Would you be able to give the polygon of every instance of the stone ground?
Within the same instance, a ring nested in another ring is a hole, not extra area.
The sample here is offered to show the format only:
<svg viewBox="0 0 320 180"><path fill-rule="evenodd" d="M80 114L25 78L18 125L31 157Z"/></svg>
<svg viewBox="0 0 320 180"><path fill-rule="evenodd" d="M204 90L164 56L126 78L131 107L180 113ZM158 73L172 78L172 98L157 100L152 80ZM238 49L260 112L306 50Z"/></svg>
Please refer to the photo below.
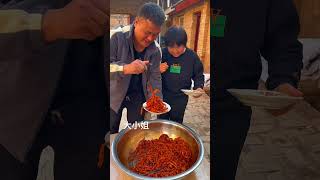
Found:
<svg viewBox="0 0 320 180"><path fill-rule="evenodd" d="M278 117L274 117L262 110L257 109L253 109L253 115L249 132L245 145L242 152L239 164L237 176L236 180L320 180L320 113L305 102L301 103L296 105L294 109L285 115Z"/></svg>

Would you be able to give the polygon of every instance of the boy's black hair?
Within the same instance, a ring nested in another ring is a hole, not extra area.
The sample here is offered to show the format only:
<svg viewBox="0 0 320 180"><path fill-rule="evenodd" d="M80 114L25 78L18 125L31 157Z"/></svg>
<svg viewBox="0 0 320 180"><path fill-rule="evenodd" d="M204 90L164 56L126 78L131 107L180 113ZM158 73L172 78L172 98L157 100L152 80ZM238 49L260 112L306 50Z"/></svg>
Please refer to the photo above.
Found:
<svg viewBox="0 0 320 180"><path fill-rule="evenodd" d="M140 7L139 11L138 9L137 17L142 17L149 20L153 23L158 26L162 26L165 20L165 16L164 12L160 6L154 3L150 3L152 2L148 3L147 3Z"/></svg>
<svg viewBox="0 0 320 180"><path fill-rule="evenodd" d="M164 36L165 44L165 46L170 47L170 46L174 46L175 44L179 46L182 45L186 46L187 42L187 34L183 27L175 26L171 26L167 31Z"/></svg>

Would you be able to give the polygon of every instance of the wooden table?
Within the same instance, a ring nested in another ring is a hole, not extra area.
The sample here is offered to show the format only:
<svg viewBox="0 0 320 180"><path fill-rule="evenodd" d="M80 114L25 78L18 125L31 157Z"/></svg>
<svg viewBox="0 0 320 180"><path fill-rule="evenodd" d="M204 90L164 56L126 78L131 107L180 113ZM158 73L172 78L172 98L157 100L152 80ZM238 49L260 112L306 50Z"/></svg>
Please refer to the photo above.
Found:
<svg viewBox="0 0 320 180"><path fill-rule="evenodd" d="M210 178L210 164L206 158L203 158L202 163L198 166L196 170L183 179L184 180L209 180ZM113 159L110 150L110 176L111 180L131 180L135 179L129 176L118 167L115 163ZM110 137L110 148L112 143L114 139L117 134L112 134Z"/></svg>

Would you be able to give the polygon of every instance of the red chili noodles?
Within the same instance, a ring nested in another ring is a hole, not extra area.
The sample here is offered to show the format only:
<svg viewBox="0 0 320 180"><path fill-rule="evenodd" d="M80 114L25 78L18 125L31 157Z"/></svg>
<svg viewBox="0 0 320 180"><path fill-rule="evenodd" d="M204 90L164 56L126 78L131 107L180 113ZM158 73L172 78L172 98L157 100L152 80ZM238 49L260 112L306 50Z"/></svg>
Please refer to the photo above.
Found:
<svg viewBox="0 0 320 180"><path fill-rule="evenodd" d="M166 105L163 102L160 97L156 96L156 93L160 92L159 91L158 89L154 89L150 86L149 85L149 90L152 94L152 96L148 99L146 103L147 105L146 104L146 109L147 109L152 112L159 113L165 112L167 109Z"/></svg>
<svg viewBox="0 0 320 180"><path fill-rule="evenodd" d="M173 176L185 171L193 165L194 161L191 148L189 144L179 137L174 139L170 138L166 134L162 134L159 139L147 140L144 139L140 141L137 147L134 152L130 153L128 160L129 160L130 169L135 172L139 174L151 177L162 177Z"/></svg>

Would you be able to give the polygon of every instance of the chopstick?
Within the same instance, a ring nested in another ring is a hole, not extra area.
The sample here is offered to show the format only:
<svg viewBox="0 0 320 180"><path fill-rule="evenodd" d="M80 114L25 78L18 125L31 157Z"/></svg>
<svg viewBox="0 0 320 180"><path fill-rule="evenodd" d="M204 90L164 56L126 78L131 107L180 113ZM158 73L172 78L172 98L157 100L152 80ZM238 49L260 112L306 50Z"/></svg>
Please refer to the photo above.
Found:
<svg viewBox="0 0 320 180"><path fill-rule="evenodd" d="M145 65L145 69L144 73L146 77L146 90L147 94L149 94L148 90L149 76L148 77L149 73L149 69L148 66L152 65L152 63L147 64L149 65ZM147 61L145 60L139 59L142 61Z"/></svg>

